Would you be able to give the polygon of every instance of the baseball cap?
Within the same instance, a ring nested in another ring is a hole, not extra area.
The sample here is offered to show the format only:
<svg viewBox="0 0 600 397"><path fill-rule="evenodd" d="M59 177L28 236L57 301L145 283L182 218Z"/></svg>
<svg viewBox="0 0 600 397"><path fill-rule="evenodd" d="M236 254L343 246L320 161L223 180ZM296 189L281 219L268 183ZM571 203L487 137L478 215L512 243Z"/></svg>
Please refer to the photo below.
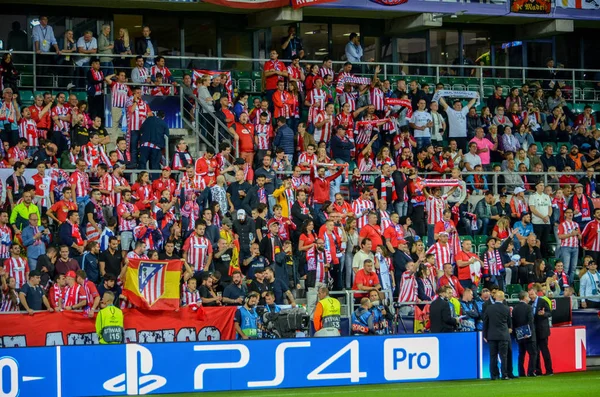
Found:
<svg viewBox="0 0 600 397"><path fill-rule="evenodd" d="M267 227L269 227L273 224L275 224L279 225L280 223L279 221L273 218L271 219L267 222Z"/></svg>
<svg viewBox="0 0 600 397"><path fill-rule="evenodd" d="M72 271L68 271L65 276L68 277L74 278L74 279L76 278L76 274L75 272L71 270Z"/></svg>
<svg viewBox="0 0 600 397"><path fill-rule="evenodd" d="M222 225L227 225L225 226L231 227L232 225L232 220L226 217L221 221L222 223Z"/></svg>
<svg viewBox="0 0 600 397"><path fill-rule="evenodd" d="M244 209L239 209L237 212L237 216L238 218L242 217L244 218L246 217L246 213Z"/></svg>
<svg viewBox="0 0 600 397"><path fill-rule="evenodd" d="M399 239L398 242L400 244L407 244L407 241L404 239Z"/></svg>
<svg viewBox="0 0 600 397"><path fill-rule="evenodd" d="M518 187L514 189L514 194L518 194L526 191L525 190L525 189L521 187Z"/></svg>
<svg viewBox="0 0 600 397"><path fill-rule="evenodd" d="M402 162L400 166L402 168L413 168L412 164L408 161L406 160Z"/></svg>
<svg viewBox="0 0 600 397"><path fill-rule="evenodd" d="M165 171L163 170L171 171L171 167L169 166L165 166L167 167L163 167L162 170Z"/></svg>
<svg viewBox="0 0 600 397"><path fill-rule="evenodd" d="M117 168L126 167L125 163L124 163L121 161L117 161L114 165L113 169L114 168Z"/></svg>
<svg viewBox="0 0 600 397"><path fill-rule="evenodd" d="M584 186L580 183L576 183L578 184L575 184L574 188L578 188L579 187L583 188Z"/></svg>

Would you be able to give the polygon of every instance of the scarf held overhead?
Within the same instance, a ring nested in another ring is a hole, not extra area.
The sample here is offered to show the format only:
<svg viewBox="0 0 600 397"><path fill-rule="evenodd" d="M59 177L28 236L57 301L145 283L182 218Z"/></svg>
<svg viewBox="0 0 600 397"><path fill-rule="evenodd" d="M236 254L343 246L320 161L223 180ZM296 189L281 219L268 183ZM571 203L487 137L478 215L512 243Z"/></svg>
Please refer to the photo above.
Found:
<svg viewBox="0 0 600 397"><path fill-rule="evenodd" d="M476 105L477 107L480 103L479 93L474 91L450 90L438 90L434 95L432 100L438 102L441 97L462 98L473 99L477 99Z"/></svg>

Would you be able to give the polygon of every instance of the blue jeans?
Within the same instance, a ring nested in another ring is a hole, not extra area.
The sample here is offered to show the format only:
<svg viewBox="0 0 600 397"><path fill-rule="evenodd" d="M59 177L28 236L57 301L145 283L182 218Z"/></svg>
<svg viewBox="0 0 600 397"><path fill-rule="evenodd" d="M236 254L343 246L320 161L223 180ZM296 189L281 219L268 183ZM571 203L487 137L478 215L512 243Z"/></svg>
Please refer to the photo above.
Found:
<svg viewBox="0 0 600 397"><path fill-rule="evenodd" d="M400 217L405 216L406 216L408 208L408 202L404 201L403 202L399 202L395 203L395 208L396 212Z"/></svg>
<svg viewBox="0 0 600 397"><path fill-rule="evenodd" d="M109 61L110 62L100 62L100 64L101 70L105 77L110 75L114 73L114 70L113 63Z"/></svg>
<svg viewBox="0 0 600 397"><path fill-rule="evenodd" d="M567 274L569 279L569 284L572 284L576 268L578 261L579 247L561 247L560 251L560 255L559 257L562 261L564 265L564 270Z"/></svg>
<svg viewBox="0 0 600 397"><path fill-rule="evenodd" d="M482 223L478 224L480 225L479 231L480 232L476 234L483 235L487 235L488 233L488 227L490 219L488 218L484 218L480 220L477 221Z"/></svg>
<svg viewBox="0 0 600 397"><path fill-rule="evenodd" d="M434 231L435 225L429 224L427 226L427 232L428 242L427 246L429 247L435 244L434 235Z"/></svg>
<svg viewBox="0 0 600 397"><path fill-rule="evenodd" d="M420 148L425 147L431 144L431 138L429 137L417 137L416 139L415 137L417 144L417 149L422 149Z"/></svg>

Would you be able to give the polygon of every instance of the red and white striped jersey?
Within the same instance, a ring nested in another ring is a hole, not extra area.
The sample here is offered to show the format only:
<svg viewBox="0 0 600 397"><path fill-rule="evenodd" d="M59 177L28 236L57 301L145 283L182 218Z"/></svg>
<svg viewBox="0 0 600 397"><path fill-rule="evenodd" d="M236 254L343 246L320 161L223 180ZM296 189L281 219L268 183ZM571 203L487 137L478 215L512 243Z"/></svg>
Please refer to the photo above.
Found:
<svg viewBox="0 0 600 397"><path fill-rule="evenodd" d="M2 225L4 226L0 226L0 259L5 259L10 257L10 250L9 250L12 240L13 233L11 228L7 225Z"/></svg>
<svg viewBox="0 0 600 397"><path fill-rule="evenodd" d="M172 168L174 170L180 170L185 168L186 164L184 164L184 160L189 164L193 164L193 159L190 153L186 151L187 152L181 152L176 150L173 157Z"/></svg>
<svg viewBox="0 0 600 397"><path fill-rule="evenodd" d="M10 257L4 261L4 266L5 270L9 277L14 277L16 282L16 288L19 289L27 282L27 275L30 270L27 260L19 257L18 258Z"/></svg>
<svg viewBox="0 0 600 397"><path fill-rule="evenodd" d="M558 235L565 234L570 234L572 231L580 229L578 223L571 221L565 221L560 224L558 230ZM561 240L561 247L579 247L579 239L576 235L568 238Z"/></svg>
<svg viewBox="0 0 600 397"><path fill-rule="evenodd" d="M335 126L336 128L341 125L342 126L346 128L348 134L348 131L352 131L354 128L354 119L352 113L350 113L346 114L342 112L336 116L335 122Z"/></svg>
<svg viewBox="0 0 600 397"><path fill-rule="evenodd" d="M13 146L8 150L7 157L10 159L14 159L16 163L16 161L22 161L27 158L28 158L28 154L26 150L21 149L17 146Z"/></svg>
<svg viewBox="0 0 600 397"><path fill-rule="evenodd" d="M202 301L198 290L191 291L186 285L182 285L181 303L181 307L188 306L199 306Z"/></svg>
<svg viewBox="0 0 600 397"><path fill-rule="evenodd" d="M20 301L19 296L16 290L0 294L0 312L15 312L20 310L19 305ZM14 296L16 304L12 301L10 294Z"/></svg>
<svg viewBox="0 0 600 397"><path fill-rule="evenodd" d="M417 295L418 287L416 278L414 274L406 270L402 275L399 297L398 302L417 302Z"/></svg>
<svg viewBox="0 0 600 397"><path fill-rule="evenodd" d="M130 187L129 182L123 177L117 177L113 175L114 186L117 187L125 186L126 187ZM120 193L114 193L115 198L114 201L114 206L118 206L122 201L122 194Z"/></svg>
<svg viewBox="0 0 600 397"><path fill-rule="evenodd" d="M355 140L356 146L360 145L362 147L370 142L374 130L375 131L379 131L379 128L370 123L364 123L358 122L356 125ZM371 120L364 120L367 121L375 121L379 118L373 115Z"/></svg>
<svg viewBox="0 0 600 397"><path fill-rule="evenodd" d="M352 203L352 211L357 219L357 227L359 231L363 227L367 224L368 220L368 212L365 212L367 210L373 210L374 206L373 202L369 200L365 200L361 198L359 198ZM364 213L364 215L360 215Z"/></svg>
<svg viewBox="0 0 600 397"><path fill-rule="evenodd" d="M90 185L89 178L87 173L76 170L71 175L69 179L70 186L75 186L75 194L76 198L83 197L89 194L90 190Z"/></svg>
<svg viewBox="0 0 600 397"><path fill-rule="evenodd" d="M50 208L51 204L50 197L55 187L55 183L50 176L42 176L39 174L34 174L31 178L30 183L34 185L36 189L35 192L35 196L42 197L40 204L41 206L46 208Z"/></svg>
<svg viewBox="0 0 600 397"><path fill-rule="evenodd" d="M309 165L308 166L302 165L301 166L303 170L308 170L313 166L317 159L317 155L313 153L312 155L311 155L306 152L302 152L299 156L298 160L298 164L308 163Z"/></svg>
<svg viewBox="0 0 600 397"><path fill-rule="evenodd" d="M139 131L141 128L141 126L146 119L151 110L148 104L144 101L141 98L136 105L133 103L131 97L128 101L128 113L127 117L128 127L128 131Z"/></svg>
<svg viewBox="0 0 600 397"><path fill-rule="evenodd" d="M188 193L198 191L202 191L207 188L205 182L202 177L194 175L191 179L187 174L180 178L175 194L179 197L183 188L184 194L187 198Z"/></svg>
<svg viewBox="0 0 600 397"><path fill-rule="evenodd" d="M53 118L56 116L60 117L61 116L69 116L69 109L68 107L58 104L52 108L51 113L51 117ZM70 122L62 120L58 120L52 124L54 124L53 131L70 131Z"/></svg>
<svg viewBox="0 0 600 397"><path fill-rule="evenodd" d="M123 202L117 206L117 212L119 228L120 232L127 231L133 231L136 225L136 221L134 217L134 219L128 220L123 217L123 214L127 213L132 214L136 211L136 207L131 203Z"/></svg>
<svg viewBox="0 0 600 397"><path fill-rule="evenodd" d="M392 221L391 220L388 212L383 210L379 210L381 222L380 221L381 230L383 231L387 229L388 227L392 225Z"/></svg>
<svg viewBox="0 0 600 397"><path fill-rule="evenodd" d="M102 193L102 206L108 206L115 207L115 195L116 197L115 188L115 180L111 173L107 173L101 177L100 182L99 189L108 191L111 193Z"/></svg>
<svg viewBox="0 0 600 397"><path fill-rule="evenodd" d="M156 74L160 72L163 76L163 79L165 82L169 82L171 77L171 73L167 66L162 67L155 65L153 66L152 66L150 70L150 74L152 78L156 78Z"/></svg>
<svg viewBox="0 0 600 397"><path fill-rule="evenodd" d="M259 123L255 125L254 131L255 133L255 137L258 143L258 150L270 150L272 141L274 134L272 125L269 123L263 125Z"/></svg>
<svg viewBox="0 0 600 397"><path fill-rule="evenodd" d="M125 108L127 103L128 98L133 94L127 85L114 81L110 85L112 97L111 104L112 102L112 107Z"/></svg>
<svg viewBox="0 0 600 397"><path fill-rule="evenodd" d="M375 108L376 111L383 111L385 107L385 97L384 92L380 89L376 87L374 87L370 89L370 97L371 103Z"/></svg>
<svg viewBox="0 0 600 397"><path fill-rule="evenodd" d="M442 220L443 216L443 212L446 206L448 196L444 195L439 198L434 197L433 195L429 195L425 203L426 210L427 214L427 224L434 225L438 222Z"/></svg>
<svg viewBox="0 0 600 397"><path fill-rule="evenodd" d="M143 259L147 260L148 259L147 255L143 253L140 255L135 252L136 251L131 251L127 254L127 258L132 259Z"/></svg>
<svg viewBox="0 0 600 397"><path fill-rule="evenodd" d="M314 88L307 93L307 100L311 106L309 110L308 119L308 123L314 124L314 120L317 115L320 111L324 110L326 104L327 98L327 92L321 89ZM316 104L318 106L312 106Z"/></svg>
<svg viewBox="0 0 600 397"><path fill-rule="evenodd" d="M314 138L317 143L322 142L329 142L332 136L333 131L334 119L334 115L326 115L325 111L320 111L316 116L314 120L315 127L314 132ZM321 127L316 127L316 124L322 122L325 121L325 124Z"/></svg>
<svg viewBox="0 0 600 397"><path fill-rule="evenodd" d="M146 226L141 223L135 227L133 231L134 237L136 241L142 241L145 243L147 250L157 250L159 247L159 241L155 241L151 231L156 229L153 225Z"/></svg>
<svg viewBox="0 0 600 397"><path fill-rule="evenodd" d="M86 291L80 284L76 283L72 286L68 286L65 288L64 303L64 307L73 306L83 301L83 300L87 300Z"/></svg>
<svg viewBox="0 0 600 397"><path fill-rule="evenodd" d="M332 263L332 258L328 249L320 253L315 246L306 252L307 270L310 271L316 271L315 281L319 283L328 283L328 272L326 272L324 268Z"/></svg>
<svg viewBox="0 0 600 397"><path fill-rule="evenodd" d="M208 264L208 260L212 253L213 252L211 243L206 237L198 235L194 233L186 240L182 249L183 251L187 252L186 261L192 267L194 271L200 271L205 270L205 268Z"/></svg>
<svg viewBox="0 0 600 397"><path fill-rule="evenodd" d="M319 69L319 76L323 78L324 79L327 75L331 75L332 79L335 78L335 74L333 70L334 69L329 68L321 67Z"/></svg>
<svg viewBox="0 0 600 397"><path fill-rule="evenodd" d="M28 119L22 118L19 122L19 137L27 139L29 147L35 147L39 146L39 136L36 122L32 119Z"/></svg>
<svg viewBox="0 0 600 397"><path fill-rule="evenodd" d="M96 168L99 164L103 163L107 165L111 165L110 160L105 151L103 145L94 145L90 142L89 142L81 148L82 152L82 156L84 160L89 168Z"/></svg>
<svg viewBox="0 0 600 397"><path fill-rule="evenodd" d="M92 309L94 301L96 297L99 297L99 294L96 285L92 282L86 279L83 285L82 286L84 290L86 297L87 304L86 305L85 309L84 309L86 312Z"/></svg>
<svg viewBox="0 0 600 397"><path fill-rule="evenodd" d="M301 82L302 73L302 69L299 67L294 67L293 65L289 65L287 68L288 72L288 76L296 80L297 80L298 91L303 93L304 89L304 85L302 81Z"/></svg>
<svg viewBox="0 0 600 397"><path fill-rule="evenodd" d="M432 246L428 249L426 253L429 254L433 253L435 257L435 265L438 270L443 270L443 265L446 263L454 263L452 251L449 242L444 245L438 242Z"/></svg>
<svg viewBox="0 0 600 397"><path fill-rule="evenodd" d="M255 111L253 120L251 117L250 121L254 124L256 125L260 124L260 115L263 113L267 113L267 118L266 122L267 124L271 124L272 117L272 113L268 110L263 110L262 108Z"/></svg>
<svg viewBox="0 0 600 397"><path fill-rule="evenodd" d="M344 92L340 95L339 99L340 103L342 106L346 103L350 103L350 109L353 113L356 109L356 96L351 92Z"/></svg>

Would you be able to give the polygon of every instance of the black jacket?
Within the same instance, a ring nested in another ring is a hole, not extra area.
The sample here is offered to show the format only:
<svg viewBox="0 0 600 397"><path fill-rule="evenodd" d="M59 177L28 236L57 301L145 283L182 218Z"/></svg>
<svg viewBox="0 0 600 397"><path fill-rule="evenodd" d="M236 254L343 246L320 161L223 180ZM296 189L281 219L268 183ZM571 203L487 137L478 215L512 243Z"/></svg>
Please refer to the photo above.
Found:
<svg viewBox="0 0 600 397"><path fill-rule="evenodd" d="M242 254L250 254L250 245L255 241L256 237L256 230L255 221L248 215L243 223L236 219L233 223L232 229L234 233L239 236L240 252ZM242 258L246 258L243 255Z"/></svg>
<svg viewBox="0 0 600 397"><path fill-rule="evenodd" d="M489 306L484 313L483 318L484 325L483 330L483 337L488 340L510 341L509 329L512 328L512 321L509 308L505 305L500 303L500 304L495 303Z"/></svg>
<svg viewBox="0 0 600 397"><path fill-rule="evenodd" d="M308 214L302 214L302 208L297 200L295 201L291 209L291 217L293 222L296 226L299 229L306 220L310 219L314 219L314 214L313 210L311 206L305 203Z"/></svg>
<svg viewBox="0 0 600 397"><path fill-rule="evenodd" d="M431 325L430 327L431 333L445 333L454 332L457 327L456 320L452 317L451 312L450 305L449 301L441 298L438 298L432 302L430 308L430 321Z"/></svg>
<svg viewBox="0 0 600 397"><path fill-rule="evenodd" d="M537 339L547 339L550 335L550 327L549 320L552 316L552 313L550 307L545 299L538 297L536 300L531 302L530 305L535 308L534 322L535 326L535 331ZM539 311L543 309L544 313L540 316ZM537 300L537 306L535 305Z"/></svg>
<svg viewBox="0 0 600 397"><path fill-rule="evenodd" d="M494 115L497 107L500 106L504 107L505 105L505 98L501 97L502 98L496 98L496 96L494 92L487 100L487 105L490 109L490 112Z"/></svg>
<svg viewBox="0 0 600 397"><path fill-rule="evenodd" d="M147 118L143 123L140 131L141 133L140 144L147 143L145 142L151 143L157 146L163 150L166 146L166 138L164 137L169 137L169 128L164 120L156 116L152 116Z"/></svg>
<svg viewBox="0 0 600 397"><path fill-rule="evenodd" d="M535 332L534 320L533 316L532 307L524 302L521 301L513 307L512 315L513 327L513 332L516 332L517 327L518 328L529 324L531 331L531 337L527 340L532 341L536 341Z"/></svg>
<svg viewBox="0 0 600 397"><path fill-rule="evenodd" d="M260 242L259 247L261 256L266 257L270 264L274 263L276 255L272 255L276 250L277 245L279 248L279 252L283 251L281 239L277 236L274 236L274 241L272 241L268 233Z"/></svg>
<svg viewBox="0 0 600 397"><path fill-rule="evenodd" d="M143 37L141 37L136 40L136 47L135 45L137 55L145 55L147 47L148 47L147 41L148 40ZM150 38L150 42L151 42L154 49L154 53L155 57L158 56L158 51L157 42L154 38Z"/></svg>

